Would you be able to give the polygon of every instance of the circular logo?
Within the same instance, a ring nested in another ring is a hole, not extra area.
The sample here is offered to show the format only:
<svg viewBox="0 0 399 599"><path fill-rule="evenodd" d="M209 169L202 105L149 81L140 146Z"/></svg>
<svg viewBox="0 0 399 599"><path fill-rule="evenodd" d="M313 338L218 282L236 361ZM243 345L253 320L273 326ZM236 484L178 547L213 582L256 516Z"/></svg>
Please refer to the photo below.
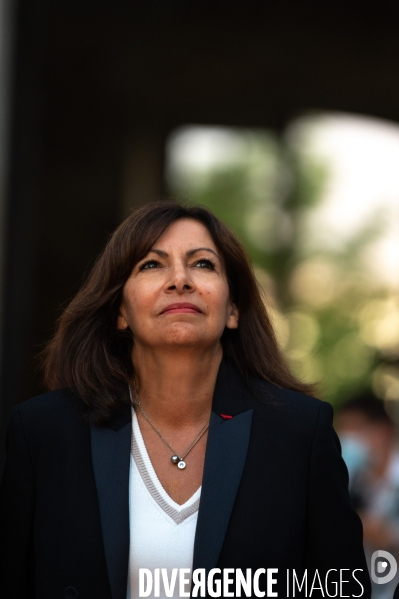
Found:
<svg viewBox="0 0 399 599"><path fill-rule="evenodd" d="M371 557L371 577L373 581L377 584L385 584L391 581L395 577L397 570L397 563L394 557L389 552L382 550L378 550L373 553Z"/></svg>

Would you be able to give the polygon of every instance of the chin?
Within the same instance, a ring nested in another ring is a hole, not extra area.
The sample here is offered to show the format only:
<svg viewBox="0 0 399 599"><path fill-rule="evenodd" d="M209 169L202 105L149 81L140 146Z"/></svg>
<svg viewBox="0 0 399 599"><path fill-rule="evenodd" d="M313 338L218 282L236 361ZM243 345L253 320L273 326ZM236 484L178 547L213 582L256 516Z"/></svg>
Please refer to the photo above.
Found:
<svg viewBox="0 0 399 599"><path fill-rule="evenodd" d="M204 348L213 346L219 342L218 337L217 339L206 337L201 336L197 334L189 333L188 332L184 333L177 333L177 332L172 335L168 335L165 339L165 345L171 348L179 348L177 347L186 348Z"/></svg>
<svg viewBox="0 0 399 599"><path fill-rule="evenodd" d="M202 347L204 344L204 340L199 338L195 336L185 335L174 335L166 340L165 346L166 345L173 347L196 347L194 346Z"/></svg>
<svg viewBox="0 0 399 599"><path fill-rule="evenodd" d="M199 341L201 337L200 332L197 328L188 323L183 322L179 323L175 323L170 327L163 331L163 337L166 343L172 345L187 344L191 345Z"/></svg>
<svg viewBox="0 0 399 599"><path fill-rule="evenodd" d="M173 348L202 348L213 347L220 342L221 333L218 331L204 330L199 327L191 325L191 323L183 322L173 323L175 324L163 331L159 331L161 339L157 340L161 342L161 345Z"/></svg>

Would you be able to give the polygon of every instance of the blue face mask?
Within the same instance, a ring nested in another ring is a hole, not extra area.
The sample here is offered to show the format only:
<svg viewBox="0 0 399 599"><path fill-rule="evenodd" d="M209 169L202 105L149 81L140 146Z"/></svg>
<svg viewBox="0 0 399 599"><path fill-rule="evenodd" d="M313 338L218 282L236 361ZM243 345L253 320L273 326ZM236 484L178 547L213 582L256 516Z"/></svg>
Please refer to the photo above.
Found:
<svg viewBox="0 0 399 599"><path fill-rule="evenodd" d="M370 450L367 444L357 436L349 434L342 434L340 438L342 450L342 456L348 469L350 481L351 482L356 475L368 466L370 457Z"/></svg>

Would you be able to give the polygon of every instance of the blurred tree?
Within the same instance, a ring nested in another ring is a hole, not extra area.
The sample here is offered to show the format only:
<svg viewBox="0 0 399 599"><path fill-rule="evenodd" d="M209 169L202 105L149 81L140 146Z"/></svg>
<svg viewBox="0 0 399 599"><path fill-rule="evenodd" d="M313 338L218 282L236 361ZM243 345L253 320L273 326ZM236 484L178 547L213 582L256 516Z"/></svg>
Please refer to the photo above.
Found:
<svg viewBox="0 0 399 599"><path fill-rule="evenodd" d="M371 386L375 374L380 366L387 358L383 351L384 342L380 339L380 345L364 332L370 320L366 309L370 302L378 300L381 315L390 299L388 290L371 285L362 262L363 252L370 242L381 234L384 225L378 215L338 250L312 250L304 237L305 226L308 216L322 200L329 173L329 166L283 137L279 138L271 133L239 130L230 134L240 137L241 152L235 151L231 161L226 160L197 169L174 169L174 175L170 178L171 192L186 201L205 205L231 227L243 242L252 260L258 280L265 292L266 301L274 319L280 341L295 372L305 380L318 381L322 397L337 404L359 389ZM390 343L397 348L392 352L398 358L399 335Z"/></svg>

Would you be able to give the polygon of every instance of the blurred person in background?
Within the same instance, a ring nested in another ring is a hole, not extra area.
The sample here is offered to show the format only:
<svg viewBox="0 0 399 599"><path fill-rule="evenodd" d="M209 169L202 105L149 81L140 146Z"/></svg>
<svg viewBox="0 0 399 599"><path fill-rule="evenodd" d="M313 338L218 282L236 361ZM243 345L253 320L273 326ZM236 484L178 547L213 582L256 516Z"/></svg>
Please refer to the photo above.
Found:
<svg viewBox="0 0 399 599"><path fill-rule="evenodd" d="M346 401L340 408L336 418L336 428L340 437L343 457L348 467L350 482L349 486L352 503L362 519L363 524L365 549L369 564L374 550L388 550L399 562L399 447L397 442L396 427L386 410L383 401L374 396L371 392L367 392ZM392 597L394 589L399 580L398 573L390 583L377 585L373 583L373 598L383 599Z"/></svg>

